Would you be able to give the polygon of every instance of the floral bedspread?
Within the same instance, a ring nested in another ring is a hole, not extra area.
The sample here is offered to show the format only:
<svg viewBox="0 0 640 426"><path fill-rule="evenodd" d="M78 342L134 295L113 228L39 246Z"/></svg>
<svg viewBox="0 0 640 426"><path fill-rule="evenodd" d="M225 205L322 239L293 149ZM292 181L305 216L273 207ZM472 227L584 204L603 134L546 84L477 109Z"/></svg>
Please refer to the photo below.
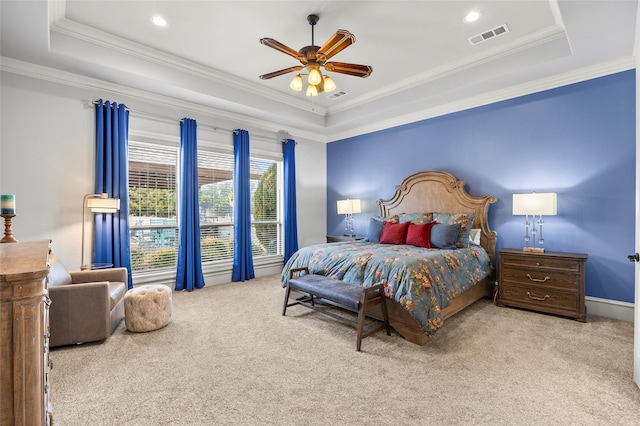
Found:
<svg viewBox="0 0 640 426"><path fill-rule="evenodd" d="M442 325L443 317L440 311L447 307L451 300L490 274L489 256L481 246L472 245L468 248L461 248L453 250L437 249L429 249L407 245L394 245L363 242L340 242L309 246L301 249L294 254L285 265L281 277L281 282L285 287L292 268L308 267L310 273L327 276L358 285L370 286L381 282L385 284L385 294L403 306L422 326L424 331L431 335Z"/></svg>

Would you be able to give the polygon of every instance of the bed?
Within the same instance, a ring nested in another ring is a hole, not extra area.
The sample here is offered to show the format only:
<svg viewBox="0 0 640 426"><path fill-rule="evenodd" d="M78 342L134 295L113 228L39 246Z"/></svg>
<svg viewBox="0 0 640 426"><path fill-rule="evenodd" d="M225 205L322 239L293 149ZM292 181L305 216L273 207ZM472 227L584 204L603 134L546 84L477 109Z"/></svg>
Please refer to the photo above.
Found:
<svg viewBox="0 0 640 426"><path fill-rule="evenodd" d="M355 241L321 244L301 248L285 264L281 277L282 285L286 286L290 269L306 267L313 273L327 276L357 285L369 286L384 282L391 327L408 341L422 345L443 325L443 321L485 296L492 296L495 289L494 276L496 233L490 229L488 222L488 207L497 200L492 196L474 197L467 193L464 183L445 171L423 171L409 176L397 187L393 196L387 200L377 200L380 216L370 221L379 220L401 224L409 222L416 224L429 223L463 223L458 234L457 247L442 245L449 248L427 248L404 244L385 244L367 241ZM476 234L475 243L469 241L469 233ZM372 311L371 316L381 317L381 312Z"/></svg>

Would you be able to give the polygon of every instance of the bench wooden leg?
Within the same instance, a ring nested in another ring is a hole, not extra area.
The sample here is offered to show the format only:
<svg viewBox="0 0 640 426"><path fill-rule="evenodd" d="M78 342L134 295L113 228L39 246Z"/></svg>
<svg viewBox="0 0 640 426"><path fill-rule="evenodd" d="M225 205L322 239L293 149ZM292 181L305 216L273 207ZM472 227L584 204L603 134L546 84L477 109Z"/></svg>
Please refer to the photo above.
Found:
<svg viewBox="0 0 640 426"><path fill-rule="evenodd" d="M363 335L365 316L367 301L366 297L362 297L365 299L360 304L358 312L357 329L357 337L356 350L361 352L361 343Z"/></svg>
<svg viewBox="0 0 640 426"><path fill-rule="evenodd" d="M385 298L384 293L381 289L380 294L380 303L386 330L386 334L389 336L391 335L389 318L388 317L388 313L386 303L386 296Z"/></svg>
<svg viewBox="0 0 640 426"><path fill-rule="evenodd" d="M357 329L357 337L356 350L361 351L361 342L363 338L383 329L386 329L387 335L391 335L386 303L382 285L378 284L378 285L365 289L365 290L360 300L358 312ZM381 309L383 316L383 320L384 324L364 334L364 325L366 317L367 307L370 304L375 304L377 303L381 304ZM370 299L367 294L374 291L378 294Z"/></svg>
<svg viewBox="0 0 640 426"><path fill-rule="evenodd" d="M285 291L284 301L283 306L282 315L285 316L289 298L290 294L290 287L288 284Z"/></svg>
<svg viewBox="0 0 640 426"><path fill-rule="evenodd" d="M290 270L289 279L293 279L295 275L309 274L309 271L307 267L303 267L301 268L294 268ZM295 303L291 305L288 304L290 293L290 287L287 283L287 285L285 293L283 306L282 315L285 316L287 307L294 305L299 303ZM312 301L313 304L313 298Z"/></svg>

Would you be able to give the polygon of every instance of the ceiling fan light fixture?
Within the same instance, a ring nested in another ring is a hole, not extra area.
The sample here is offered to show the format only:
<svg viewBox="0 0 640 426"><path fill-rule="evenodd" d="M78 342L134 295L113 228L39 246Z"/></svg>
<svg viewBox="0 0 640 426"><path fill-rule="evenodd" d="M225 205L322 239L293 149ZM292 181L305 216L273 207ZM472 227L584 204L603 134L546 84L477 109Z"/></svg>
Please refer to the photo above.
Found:
<svg viewBox="0 0 640 426"><path fill-rule="evenodd" d="M326 92L330 92L336 89L336 86L333 80L328 76L328 75L324 77L324 91Z"/></svg>
<svg viewBox="0 0 640 426"><path fill-rule="evenodd" d="M306 91L306 96L312 96L310 97L317 96L318 96L318 91L316 86L314 85L309 84Z"/></svg>
<svg viewBox="0 0 640 426"><path fill-rule="evenodd" d="M301 91L303 86L302 78L300 74L297 74L292 80L290 84L290 88L295 91Z"/></svg>
<svg viewBox="0 0 640 426"><path fill-rule="evenodd" d="M309 68L308 83L311 85L315 85L319 84L322 80L322 76L317 65L310 65Z"/></svg>
<svg viewBox="0 0 640 426"><path fill-rule="evenodd" d="M364 78L372 74L372 66L342 62L332 62L328 60L355 42L355 36L346 30L338 30L320 47L314 44L314 26L318 23L319 15L308 15L307 19L311 27L311 45L306 46L297 51L271 38L261 38L260 43L278 51L286 54L298 60L301 64L258 76L261 80L266 80L292 72L298 73L290 82L290 88L295 91L301 91L304 84L301 75L307 75L307 81L306 96L316 96L320 93L333 91L337 88L335 82L327 75L323 75L321 71L334 72Z"/></svg>

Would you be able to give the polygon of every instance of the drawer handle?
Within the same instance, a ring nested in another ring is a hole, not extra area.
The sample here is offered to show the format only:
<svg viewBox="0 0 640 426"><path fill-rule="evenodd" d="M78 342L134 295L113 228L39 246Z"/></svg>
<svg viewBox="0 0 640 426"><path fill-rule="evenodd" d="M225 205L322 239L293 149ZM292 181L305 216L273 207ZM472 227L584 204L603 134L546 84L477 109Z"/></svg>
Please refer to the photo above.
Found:
<svg viewBox="0 0 640 426"><path fill-rule="evenodd" d="M528 297L531 299L539 301L544 301L550 297L548 294L543 297L540 297L534 296L529 292L527 292Z"/></svg>
<svg viewBox="0 0 640 426"><path fill-rule="evenodd" d="M527 274L527 276L530 280L534 282L538 282L542 283L547 282L545 281L552 279L548 276L544 276L546 277L544 279L540 279L532 278L530 274Z"/></svg>

